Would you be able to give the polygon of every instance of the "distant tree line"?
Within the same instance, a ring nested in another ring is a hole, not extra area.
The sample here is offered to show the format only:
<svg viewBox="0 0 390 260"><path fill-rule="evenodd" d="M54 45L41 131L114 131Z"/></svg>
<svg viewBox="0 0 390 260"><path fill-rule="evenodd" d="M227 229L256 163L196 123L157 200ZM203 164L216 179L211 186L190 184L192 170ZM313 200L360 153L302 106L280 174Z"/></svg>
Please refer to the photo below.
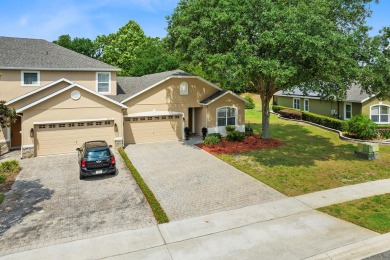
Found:
<svg viewBox="0 0 390 260"><path fill-rule="evenodd" d="M52 42L56 44L87 56L104 62L120 68L119 76L138 76L177 69L179 66L178 59L166 48L164 40L157 38L147 37L142 29L136 22L131 20L126 25L122 27L115 33L99 36L94 40L87 38L80 38L76 37L72 39L70 35L60 35L57 40Z"/></svg>

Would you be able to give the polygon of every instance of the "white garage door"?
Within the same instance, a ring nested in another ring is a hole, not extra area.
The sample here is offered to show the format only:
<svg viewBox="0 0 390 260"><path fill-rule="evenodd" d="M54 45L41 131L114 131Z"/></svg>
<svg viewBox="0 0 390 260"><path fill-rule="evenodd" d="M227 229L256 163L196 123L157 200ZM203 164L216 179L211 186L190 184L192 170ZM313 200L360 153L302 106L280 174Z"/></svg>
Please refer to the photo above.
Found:
<svg viewBox="0 0 390 260"><path fill-rule="evenodd" d="M35 125L35 148L37 156L58 154L76 152L76 148L80 147L85 142L95 140L104 140L109 144L113 144L115 132L114 131L113 121L96 121L92 122L44 124Z"/></svg>
<svg viewBox="0 0 390 260"><path fill-rule="evenodd" d="M126 144L154 142L173 140L178 140L182 139L183 133L182 134L183 129L182 116L180 115L168 116L135 117L125 118L124 125L124 140Z"/></svg>

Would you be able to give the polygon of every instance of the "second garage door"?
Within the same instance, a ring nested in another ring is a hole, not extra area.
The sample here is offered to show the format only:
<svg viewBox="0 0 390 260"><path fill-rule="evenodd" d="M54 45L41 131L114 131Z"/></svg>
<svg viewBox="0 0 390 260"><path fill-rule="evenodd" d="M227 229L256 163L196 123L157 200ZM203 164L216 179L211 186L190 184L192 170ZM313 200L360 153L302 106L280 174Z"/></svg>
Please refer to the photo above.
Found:
<svg viewBox="0 0 390 260"><path fill-rule="evenodd" d="M100 140L104 140L109 144L113 144L115 132L114 133L113 121L94 121L92 122L64 123L48 124L39 124L35 125L35 147L37 156L58 154L75 152L76 148L80 147L85 141Z"/></svg>
<svg viewBox="0 0 390 260"><path fill-rule="evenodd" d="M166 116L160 116L138 117L129 117L125 118L124 125L124 140L126 144L154 142L173 140L178 140L182 139L183 131L182 115L168 115Z"/></svg>

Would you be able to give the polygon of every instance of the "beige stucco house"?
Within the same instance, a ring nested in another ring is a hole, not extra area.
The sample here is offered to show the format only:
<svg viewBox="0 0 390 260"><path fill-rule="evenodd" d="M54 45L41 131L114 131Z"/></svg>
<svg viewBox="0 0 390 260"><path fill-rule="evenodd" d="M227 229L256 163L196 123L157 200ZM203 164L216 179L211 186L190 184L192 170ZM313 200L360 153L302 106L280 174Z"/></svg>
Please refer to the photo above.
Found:
<svg viewBox="0 0 390 260"><path fill-rule="evenodd" d="M347 91L345 99L340 101L331 101L322 99L319 93L313 92L304 93L298 89L294 89L289 91L279 91L274 94L274 104L282 106L289 107L322 115L341 119L345 120L349 120L352 116L360 114L365 114L369 116L374 123L379 124L390 124L390 99L379 100L374 96L370 96L357 85L352 85Z"/></svg>
<svg viewBox="0 0 390 260"><path fill-rule="evenodd" d="M184 127L189 127L192 133L200 134L203 127L207 128L209 133L218 132L224 134L226 125L235 125L237 130L244 131L244 119L245 100L232 92L223 90L217 86L203 79L180 70L171 71L136 77L117 77L119 69L43 40L4 37L0 37L0 100L5 100L7 105L16 110L19 119L8 128L0 131L1 153L11 149L21 149L21 156L26 157L59 154L72 152L84 142L90 140L104 140L116 147L128 144L184 139Z"/></svg>

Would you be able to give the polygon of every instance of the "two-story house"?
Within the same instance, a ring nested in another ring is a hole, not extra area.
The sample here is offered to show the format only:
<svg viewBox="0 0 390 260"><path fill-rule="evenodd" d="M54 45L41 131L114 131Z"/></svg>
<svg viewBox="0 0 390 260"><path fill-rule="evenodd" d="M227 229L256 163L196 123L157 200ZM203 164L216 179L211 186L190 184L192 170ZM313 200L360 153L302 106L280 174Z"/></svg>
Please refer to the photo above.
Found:
<svg viewBox="0 0 390 260"><path fill-rule="evenodd" d="M21 148L21 157L40 156L73 152L84 142L90 140L105 140L110 144L117 147L127 144L183 139L183 129L188 126L193 133L200 134L202 128L206 127L209 133L217 132L224 133L225 125L234 125L239 131L244 131L244 116L245 100L230 91L225 91L203 79L180 70L171 71L136 77L117 77L118 68L80 54L44 40L4 37L0 37L0 100L7 101L6 105L15 108L18 120L9 128L0 130L0 144L2 152L14 148Z"/></svg>

